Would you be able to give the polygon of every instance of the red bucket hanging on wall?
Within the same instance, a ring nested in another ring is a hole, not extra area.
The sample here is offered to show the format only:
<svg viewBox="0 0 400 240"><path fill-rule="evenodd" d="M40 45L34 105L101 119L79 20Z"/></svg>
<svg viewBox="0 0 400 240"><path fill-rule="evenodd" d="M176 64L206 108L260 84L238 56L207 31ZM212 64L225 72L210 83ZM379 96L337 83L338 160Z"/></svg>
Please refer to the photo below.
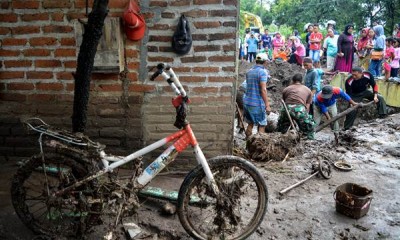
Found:
<svg viewBox="0 0 400 240"><path fill-rule="evenodd" d="M140 9L136 2L132 0L129 3L129 4L124 13L125 31L127 38L133 41L141 40L144 36L145 30L146 29L145 20L141 14L140 13Z"/></svg>

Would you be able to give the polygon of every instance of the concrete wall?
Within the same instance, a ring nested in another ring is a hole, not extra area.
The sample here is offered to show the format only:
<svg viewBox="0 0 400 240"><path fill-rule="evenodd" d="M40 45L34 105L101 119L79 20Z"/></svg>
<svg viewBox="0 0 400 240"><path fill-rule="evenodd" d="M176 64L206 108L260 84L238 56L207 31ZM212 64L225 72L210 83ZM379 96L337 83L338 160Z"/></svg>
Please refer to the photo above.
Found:
<svg viewBox="0 0 400 240"><path fill-rule="evenodd" d="M171 65L179 77L192 100L188 119L191 123L201 145L205 147L206 156L231 153L233 133L233 91L237 76L236 57L236 41L238 6L237 0L190 0L170 1L166 0L139 1L148 26L144 39L140 41L131 41L123 37L123 49L125 73L95 73L92 77L87 129L86 133L95 140L106 144L111 152L118 154L124 154L150 143L177 129L172 126L175 114L170 101L173 95L166 83L157 78L155 82L148 81L148 73L160 61ZM2 159L11 159L22 156L28 156L37 151L36 139L27 135L19 121L21 116L38 116L51 124L65 128L71 128L71 122L74 81L72 74L75 70L78 51L75 35L76 19L85 17L85 0L66 0L56 1L42 0L30 1L2 0L0 4L0 147L0 155ZM192 49L187 55L178 56L171 51L171 38L181 13L188 17L194 40ZM121 17L129 0L109 0L109 17ZM179 165L184 165L195 162L184 160ZM94 2L90 0L89 7Z"/></svg>

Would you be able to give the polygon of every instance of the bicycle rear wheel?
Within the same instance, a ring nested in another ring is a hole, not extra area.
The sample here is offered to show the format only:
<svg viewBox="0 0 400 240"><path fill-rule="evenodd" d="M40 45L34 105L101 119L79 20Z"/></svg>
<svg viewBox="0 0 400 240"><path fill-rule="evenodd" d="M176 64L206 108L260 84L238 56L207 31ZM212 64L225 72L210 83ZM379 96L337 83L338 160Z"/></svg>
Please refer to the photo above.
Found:
<svg viewBox="0 0 400 240"><path fill-rule="evenodd" d="M245 239L253 233L262 221L266 212L268 199L268 194L267 187L263 178L254 165L241 158L233 156L221 156L209 160L210 167L220 192L219 196L216 196L207 182L207 179L201 166L197 167L188 174L181 186L178 198L178 216L185 230L195 239Z"/></svg>
<svg viewBox="0 0 400 240"><path fill-rule="evenodd" d="M74 236L81 235L86 230L88 221L91 216L95 216L94 209L101 207L99 203L89 204L87 198L93 190L89 187L94 183L92 182L81 186L68 192L61 196L54 196L54 192L63 188L71 185L87 176L88 172L87 168L75 159L73 159L68 156L55 153L46 153L44 157L45 163L44 165L40 155L32 157L30 160L20 167L12 180L11 193L12 201L15 211L23 223L29 228L36 233L51 236Z"/></svg>

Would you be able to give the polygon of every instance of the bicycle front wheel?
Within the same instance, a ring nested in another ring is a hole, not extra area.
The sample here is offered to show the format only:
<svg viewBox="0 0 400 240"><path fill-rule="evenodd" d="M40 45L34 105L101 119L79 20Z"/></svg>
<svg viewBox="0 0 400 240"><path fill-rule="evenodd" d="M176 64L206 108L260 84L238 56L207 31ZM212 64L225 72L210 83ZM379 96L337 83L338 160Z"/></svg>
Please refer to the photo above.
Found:
<svg viewBox="0 0 400 240"><path fill-rule="evenodd" d="M190 172L183 182L179 192L178 201L178 216L185 230L195 239L245 239L253 233L262 221L266 212L268 199L268 192L267 187L263 178L254 165L241 158L233 156L221 156L209 160L209 165L212 172L220 193L216 196L207 181L203 168L200 165Z"/></svg>

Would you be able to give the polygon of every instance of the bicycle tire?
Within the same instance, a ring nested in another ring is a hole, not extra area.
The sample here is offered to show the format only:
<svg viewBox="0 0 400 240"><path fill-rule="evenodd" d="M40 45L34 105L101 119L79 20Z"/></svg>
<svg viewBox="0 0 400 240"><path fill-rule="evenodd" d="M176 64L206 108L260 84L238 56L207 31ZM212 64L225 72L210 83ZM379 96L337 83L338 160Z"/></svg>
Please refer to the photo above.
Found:
<svg viewBox="0 0 400 240"><path fill-rule="evenodd" d="M253 233L263 220L267 209L268 197L268 189L262 176L253 164L241 158L234 156L219 156L209 160L209 165L219 188L222 198L218 201L208 184L202 166L198 166L188 174L181 186L178 197L178 206L177 211L181 224L189 235L196 239L245 239ZM249 180L249 184L248 188L244 189L247 180ZM206 210L213 212L211 215L207 216ZM255 207L254 211L250 208Z"/></svg>
<svg viewBox="0 0 400 240"><path fill-rule="evenodd" d="M89 222L93 216L99 216L92 210L98 211L101 206L97 203L89 205L85 200L85 194L87 195L95 181L90 182L79 187L71 192L58 197L49 197L48 191L52 192L72 184L84 178L89 173L85 165L70 156L57 153L46 153L44 157L45 161L44 167L41 155L34 156L18 169L12 180L11 193L12 202L15 211L23 223L36 234L43 234L51 237L58 236L81 236L86 230ZM44 168L47 174L43 171Z"/></svg>

